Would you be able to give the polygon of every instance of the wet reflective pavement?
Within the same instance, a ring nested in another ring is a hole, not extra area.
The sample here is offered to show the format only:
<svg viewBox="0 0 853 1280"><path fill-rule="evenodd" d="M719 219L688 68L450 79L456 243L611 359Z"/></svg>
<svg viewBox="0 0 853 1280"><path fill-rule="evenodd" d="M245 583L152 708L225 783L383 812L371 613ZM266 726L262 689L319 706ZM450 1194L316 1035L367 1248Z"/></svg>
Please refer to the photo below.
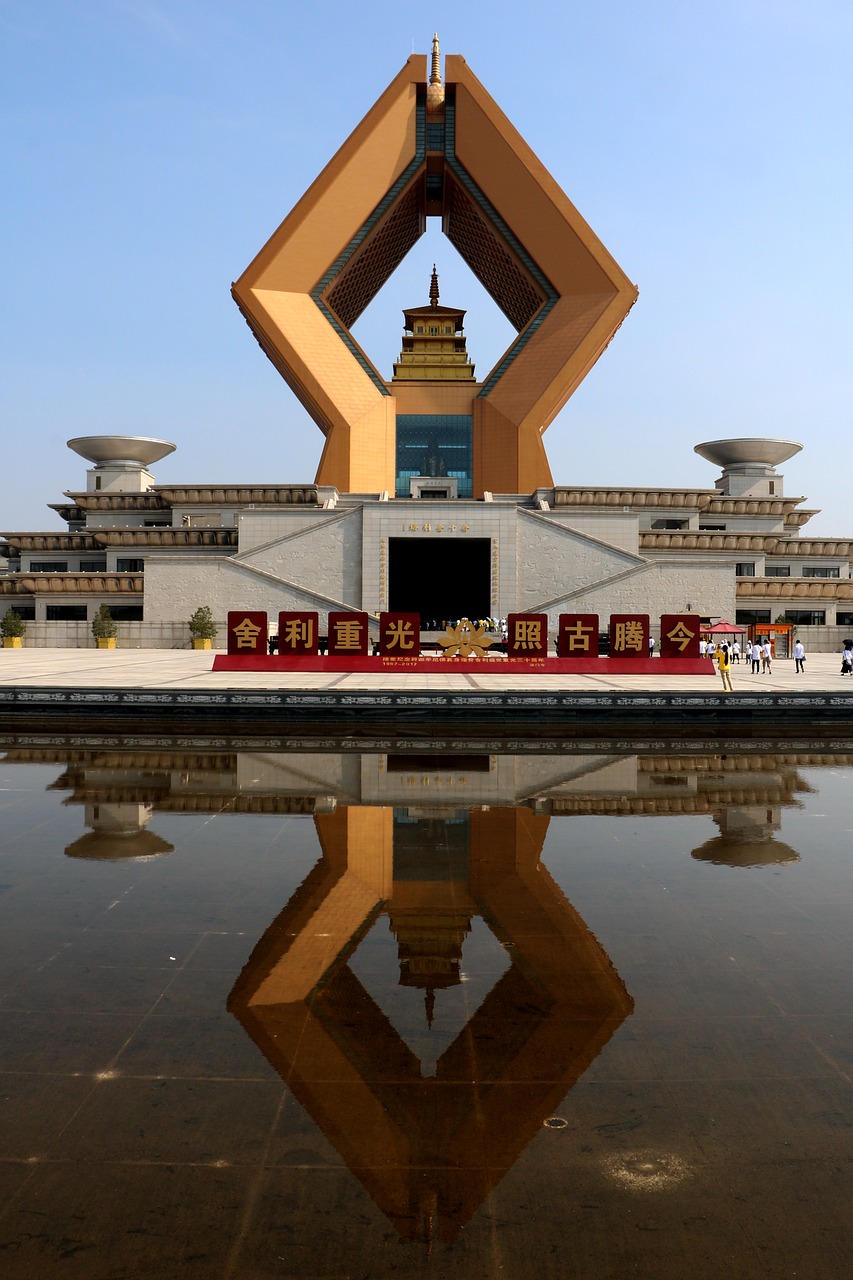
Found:
<svg viewBox="0 0 853 1280"><path fill-rule="evenodd" d="M416 1277L740 1278L849 1275L853 1253L853 1011L851 1007L853 871L853 744L764 743L762 750L687 743L562 743L556 752L457 740L450 751L399 741L368 752L329 740L316 752L200 740L89 744L31 737L0 746L0 1274L4 1277Z"/></svg>

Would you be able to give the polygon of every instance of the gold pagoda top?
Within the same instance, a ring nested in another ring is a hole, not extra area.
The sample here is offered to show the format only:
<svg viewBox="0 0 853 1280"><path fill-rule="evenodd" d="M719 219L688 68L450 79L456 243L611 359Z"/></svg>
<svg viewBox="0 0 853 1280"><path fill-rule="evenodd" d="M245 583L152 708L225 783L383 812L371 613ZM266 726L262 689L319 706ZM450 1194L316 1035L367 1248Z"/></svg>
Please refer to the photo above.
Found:
<svg viewBox="0 0 853 1280"><path fill-rule="evenodd" d="M404 331L402 351L398 360L394 365L393 381L475 381L474 365L468 357L463 326L465 310L439 305L439 289L437 269L434 263L430 284L428 305L405 309L404 314Z"/></svg>

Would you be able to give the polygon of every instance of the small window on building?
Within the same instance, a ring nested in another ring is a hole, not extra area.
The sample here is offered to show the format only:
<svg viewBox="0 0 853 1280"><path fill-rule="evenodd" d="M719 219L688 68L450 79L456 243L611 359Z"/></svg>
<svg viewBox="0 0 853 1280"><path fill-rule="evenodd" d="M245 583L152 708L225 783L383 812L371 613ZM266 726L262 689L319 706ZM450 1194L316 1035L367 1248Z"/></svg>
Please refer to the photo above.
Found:
<svg viewBox="0 0 853 1280"><path fill-rule="evenodd" d="M424 333L424 326L422 325L417 325L416 328L416 332L420 334Z"/></svg>
<svg viewBox="0 0 853 1280"><path fill-rule="evenodd" d="M114 605L110 604L110 612L113 619L118 622L143 621L143 607L140 605Z"/></svg>
<svg viewBox="0 0 853 1280"><path fill-rule="evenodd" d="M140 558L117 558L116 565L116 572L140 573L144 571L144 560Z"/></svg>
<svg viewBox="0 0 853 1280"><path fill-rule="evenodd" d="M46 621L87 621L87 609L85 605L46 605Z"/></svg>
<svg viewBox="0 0 853 1280"><path fill-rule="evenodd" d="M106 560L80 560L80 572L93 573L100 573L106 571Z"/></svg>
<svg viewBox="0 0 853 1280"><path fill-rule="evenodd" d="M818 626L825 625L825 611L795 610L785 609L785 620L796 625L807 625Z"/></svg>
<svg viewBox="0 0 853 1280"><path fill-rule="evenodd" d="M771 496L775 495L775 481L769 481L768 487L769 493Z"/></svg>
<svg viewBox="0 0 853 1280"><path fill-rule="evenodd" d="M750 610L737 610L735 619L736 625L745 626L756 624L770 623L771 619L770 610Z"/></svg>
<svg viewBox="0 0 853 1280"><path fill-rule="evenodd" d="M9 607L14 609L23 620L28 621L35 621L35 606L23 606L16 604L9 605Z"/></svg>
<svg viewBox="0 0 853 1280"><path fill-rule="evenodd" d="M702 531L711 532L726 531L726 524L699 524L699 530Z"/></svg>
<svg viewBox="0 0 853 1280"><path fill-rule="evenodd" d="M853 627L853 612L836 611L836 623L838 626Z"/></svg>
<svg viewBox="0 0 853 1280"><path fill-rule="evenodd" d="M768 565L765 569L765 576L770 577L784 577L786 578L791 576L791 569L789 565Z"/></svg>
<svg viewBox="0 0 853 1280"><path fill-rule="evenodd" d="M31 561L29 569L29 572L46 573L63 573L68 572L68 561Z"/></svg>
<svg viewBox="0 0 853 1280"><path fill-rule="evenodd" d="M99 476L95 476L95 490L101 490L101 482L102 478Z"/></svg>
<svg viewBox="0 0 853 1280"><path fill-rule="evenodd" d="M686 520L671 518L662 518L654 521L651 526L652 530L685 530L688 526L688 521Z"/></svg>
<svg viewBox="0 0 853 1280"><path fill-rule="evenodd" d="M802 577L807 578L834 579L840 578L840 572L839 567L823 566L804 566L802 570Z"/></svg>
<svg viewBox="0 0 853 1280"><path fill-rule="evenodd" d="M741 577L755 577L755 562L738 562L736 565L736 576Z"/></svg>

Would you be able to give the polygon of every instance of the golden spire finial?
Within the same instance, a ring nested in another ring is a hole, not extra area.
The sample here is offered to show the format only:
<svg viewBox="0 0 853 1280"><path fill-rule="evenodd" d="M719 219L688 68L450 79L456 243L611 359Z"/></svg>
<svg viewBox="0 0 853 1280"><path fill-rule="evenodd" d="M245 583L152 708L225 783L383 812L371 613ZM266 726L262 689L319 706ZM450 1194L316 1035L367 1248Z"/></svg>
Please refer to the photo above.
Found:
<svg viewBox="0 0 853 1280"><path fill-rule="evenodd" d="M432 85L441 85L439 37L434 32L432 47L431 72L429 83Z"/></svg>
<svg viewBox="0 0 853 1280"><path fill-rule="evenodd" d="M443 109L445 94L445 90L442 84L440 68L440 52L438 34L434 33L432 48L431 71L427 89L427 110L433 112L438 112Z"/></svg>
<svg viewBox="0 0 853 1280"><path fill-rule="evenodd" d="M429 299L431 307L437 307L439 298L439 291L438 278L435 264L434 263L432 273L429 294Z"/></svg>

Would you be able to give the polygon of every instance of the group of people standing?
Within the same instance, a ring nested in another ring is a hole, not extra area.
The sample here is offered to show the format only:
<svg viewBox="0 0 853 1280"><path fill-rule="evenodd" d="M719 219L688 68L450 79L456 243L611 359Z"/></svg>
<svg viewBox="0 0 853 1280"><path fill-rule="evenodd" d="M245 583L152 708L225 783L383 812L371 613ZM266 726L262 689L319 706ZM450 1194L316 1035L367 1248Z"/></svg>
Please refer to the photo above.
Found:
<svg viewBox="0 0 853 1280"><path fill-rule="evenodd" d="M724 690L732 692L731 669L733 663L740 663L741 657L740 643L735 639L731 644L724 642L718 647L713 640L705 641L703 638L700 642L700 656L710 657L717 664ZM743 652L745 661L750 662L752 674L763 673L772 675L772 643L767 639L763 643L758 641L746 644ZM805 648L799 639L794 646L793 653L796 673L805 673ZM853 674L853 643L843 654L842 673Z"/></svg>

